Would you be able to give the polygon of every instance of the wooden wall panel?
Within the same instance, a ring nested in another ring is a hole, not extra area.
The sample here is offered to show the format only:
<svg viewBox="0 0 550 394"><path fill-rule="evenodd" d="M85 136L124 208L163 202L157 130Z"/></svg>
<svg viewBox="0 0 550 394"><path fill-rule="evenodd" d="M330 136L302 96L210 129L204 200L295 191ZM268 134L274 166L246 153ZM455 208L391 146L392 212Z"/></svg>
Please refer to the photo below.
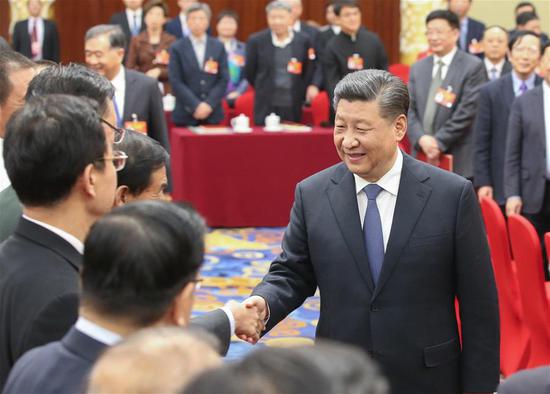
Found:
<svg viewBox="0 0 550 394"><path fill-rule="evenodd" d="M97 24L108 22L111 14L124 8L121 0L56 0L54 4L55 18L60 31L62 52L61 51L62 62L76 61L83 62L83 39L85 31L90 27ZM369 29L379 34L386 48L391 63L397 62L399 58L400 8L399 0L359 0L362 11L364 25ZM232 8L240 15L241 21L238 35L240 39L245 41L250 34L266 27L265 8L270 0L205 0L212 8L214 16L224 8ZM307 20L313 20L321 24L325 24L324 15L324 0L303 0L304 6L303 18ZM8 0L0 0L0 35L7 37L7 33L9 21L9 7ZM177 0L167 0L171 16L175 16L179 10L176 4Z"/></svg>

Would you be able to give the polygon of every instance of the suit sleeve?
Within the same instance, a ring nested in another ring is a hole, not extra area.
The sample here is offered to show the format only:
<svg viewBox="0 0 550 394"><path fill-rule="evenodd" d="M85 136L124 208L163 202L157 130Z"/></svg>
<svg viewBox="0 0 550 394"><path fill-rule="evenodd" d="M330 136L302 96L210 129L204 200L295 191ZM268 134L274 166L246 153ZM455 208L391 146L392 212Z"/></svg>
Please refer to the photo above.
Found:
<svg viewBox="0 0 550 394"><path fill-rule="evenodd" d="M388 70L388 60L386 51L384 46L382 42L377 35L377 50L378 54L377 59L378 59L378 63L376 68L382 70Z"/></svg>
<svg viewBox="0 0 550 394"><path fill-rule="evenodd" d="M457 282L457 297L459 302L462 331L462 345L461 368L463 388L463 392L494 392L499 382L500 355L499 316L497 293L486 236L478 202L470 181L465 181L458 207L455 234L455 266Z"/></svg>
<svg viewBox="0 0 550 394"><path fill-rule="evenodd" d="M126 66L128 69L132 69L137 71L141 71L137 63L138 59L138 50L139 52L138 40L135 36L131 40L129 47L128 54L128 55L126 59Z"/></svg>
<svg viewBox="0 0 550 394"><path fill-rule="evenodd" d="M215 84L210 91L205 101L214 109L221 105L221 101L225 94L229 80L229 72L227 59L227 55L225 50L222 46L218 59L219 65L218 70L218 76L217 80Z"/></svg>
<svg viewBox="0 0 550 394"><path fill-rule="evenodd" d="M151 84L149 99L149 117L151 126L150 137L156 140L166 149L169 154L170 148L168 137L168 133L166 120L164 112L162 97L161 93L158 87L158 84L155 79Z"/></svg>
<svg viewBox="0 0 550 394"><path fill-rule="evenodd" d="M52 44L51 42L52 48L52 58L51 60L57 63L60 61L60 46L59 35L56 23L54 22L50 22L51 24Z"/></svg>
<svg viewBox="0 0 550 394"><path fill-rule="evenodd" d="M22 25L19 21L14 27L14 31L12 39L12 44L13 50L20 53L22 49L21 30L21 25Z"/></svg>
<svg viewBox="0 0 550 394"><path fill-rule="evenodd" d="M191 326L201 328L215 336L219 341L219 352L222 356L226 355L230 345L231 336L229 319L228 319L226 314L220 309L215 310L196 317L191 320Z"/></svg>
<svg viewBox="0 0 550 394"><path fill-rule="evenodd" d="M261 283L255 288L252 294L263 297L269 305L270 316L265 329L269 330L290 313L301 305L307 297L312 296L315 292L317 284L310 258L307 237L307 231L305 223L301 188L298 184L295 194L295 201L291 211L290 222L286 229L282 243L282 252L272 263L268 273Z"/></svg>
<svg viewBox="0 0 550 394"><path fill-rule="evenodd" d="M324 75L324 80L326 88L330 97L332 98L334 94L334 89L340 78L339 75L339 66L337 54L333 50L330 45L324 52L323 50L322 68Z"/></svg>
<svg viewBox="0 0 550 394"><path fill-rule="evenodd" d="M477 187L484 186L492 186L493 184L491 177L491 141L492 137L491 122L492 117L497 115L492 114L492 109L490 96L488 87L481 88L478 105L478 111L474 126L474 182Z"/></svg>
<svg viewBox="0 0 550 394"><path fill-rule="evenodd" d="M408 132L407 132L411 145L417 149L419 149L418 140L425 134L422 123L418 108L418 103L416 99L416 92L418 88L416 81L416 71L414 65L410 71L410 76L408 85L410 100L408 115Z"/></svg>
<svg viewBox="0 0 550 394"><path fill-rule="evenodd" d="M172 87L173 94L183 103L184 107L189 113L193 114L195 110L201 101L192 91L185 82L184 74L185 72L182 60L183 55L179 53L179 50L173 45L170 50L170 59L168 68L170 83Z"/></svg>
<svg viewBox="0 0 550 394"><path fill-rule="evenodd" d="M515 100L512 105L511 111L508 124L504 170L504 189L505 197L508 198L514 196L521 196L521 167L523 131L522 126L523 123L521 106L522 100Z"/></svg>
<svg viewBox="0 0 550 394"><path fill-rule="evenodd" d="M466 77L461 97L452 115L443 125L440 129L435 132L435 137L443 152L448 151L453 144L462 137L465 133L470 131L469 127L474 120L476 113L476 106L480 87L486 80L486 74L484 66L482 62L478 62L472 69Z"/></svg>
<svg viewBox="0 0 550 394"><path fill-rule="evenodd" d="M256 43L254 39L249 40L246 46L246 60L244 72L245 72L245 77L251 86L254 86L255 80L256 79L257 65L258 52Z"/></svg>

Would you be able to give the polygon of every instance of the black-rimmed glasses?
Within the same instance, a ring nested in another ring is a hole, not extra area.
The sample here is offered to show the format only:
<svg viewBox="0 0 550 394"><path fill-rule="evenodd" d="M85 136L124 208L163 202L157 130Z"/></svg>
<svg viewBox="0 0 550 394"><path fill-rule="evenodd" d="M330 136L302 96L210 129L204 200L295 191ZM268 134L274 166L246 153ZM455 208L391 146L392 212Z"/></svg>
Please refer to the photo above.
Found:
<svg viewBox="0 0 550 394"><path fill-rule="evenodd" d="M119 127L114 125L102 118L100 118L100 121L109 127L114 131L114 143L116 144L121 143L123 139L126 131L126 129Z"/></svg>

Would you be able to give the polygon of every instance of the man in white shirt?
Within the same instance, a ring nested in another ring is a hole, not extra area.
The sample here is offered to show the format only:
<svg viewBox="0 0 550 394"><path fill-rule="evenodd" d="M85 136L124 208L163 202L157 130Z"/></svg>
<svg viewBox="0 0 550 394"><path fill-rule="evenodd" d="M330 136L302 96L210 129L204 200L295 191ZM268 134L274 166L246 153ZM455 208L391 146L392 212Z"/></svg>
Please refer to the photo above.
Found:
<svg viewBox="0 0 550 394"><path fill-rule="evenodd" d="M484 64L489 81L493 81L510 72L513 67L507 59L508 45L508 34L507 30L500 26L495 25L487 28L484 33L482 42L484 51Z"/></svg>
<svg viewBox="0 0 550 394"><path fill-rule="evenodd" d="M124 11L113 14L110 21L111 24L119 25L123 31L126 37L126 44L128 45L132 37L136 36L146 28L143 19L143 0L122 0L126 8Z"/></svg>

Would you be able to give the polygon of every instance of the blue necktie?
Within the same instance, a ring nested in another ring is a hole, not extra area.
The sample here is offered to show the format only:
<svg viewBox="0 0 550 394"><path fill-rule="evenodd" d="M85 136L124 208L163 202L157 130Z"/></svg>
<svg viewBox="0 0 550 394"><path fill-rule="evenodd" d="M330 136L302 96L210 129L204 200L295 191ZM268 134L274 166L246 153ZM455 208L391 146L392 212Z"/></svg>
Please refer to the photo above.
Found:
<svg viewBox="0 0 550 394"><path fill-rule="evenodd" d="M133 21L132 36L135 36L139 34L140 32L140 27L138 24L138 20L137 13L134 12L133 17Z"/></svg>
<svg viewBox="0 0 550 394"><path fill-rule="evenodd" d="M377 184L369 184L363 189L368 199L368 203L363 226L363 231L368 261L375 286L376 286L382 266L384 258L384 244L381 220L376 200L376 198L383 189Z"/></svg>

